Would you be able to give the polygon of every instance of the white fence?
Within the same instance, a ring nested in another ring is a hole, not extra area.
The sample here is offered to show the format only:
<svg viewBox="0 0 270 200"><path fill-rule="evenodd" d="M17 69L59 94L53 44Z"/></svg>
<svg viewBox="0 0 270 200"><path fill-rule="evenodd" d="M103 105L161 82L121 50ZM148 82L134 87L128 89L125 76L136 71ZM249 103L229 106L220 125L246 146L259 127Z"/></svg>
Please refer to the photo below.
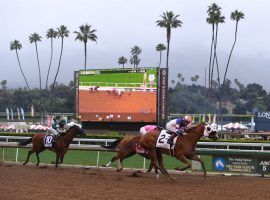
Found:
<svg viewBox="0 0 270 200"><path fill-rule="evenodd" d="M255 154L257 155L270 156L270 143L242 143L220 142L198 142L196 150L198 154L206 155L210 155L220 153L224 153L229 155L242 153L240 154L250 155ZM75 138L69 148L71 150L78 150L97 151L96 166L99 167L100 157L100 151L109 151L114 152L115 150L106 149L100 146L100 144L108 145L116 139L95 139L79 138ZM28 148L32 145L23 146L25 147L18 146L18 141L25 140L31 137L11 136L0 136L0 147L2 147L2 161L5 161L5 148L16 148L15 162L18 162L19 148ZM143 169L147 168L146 167L146 162L144 158L143 163Z"/></svg>

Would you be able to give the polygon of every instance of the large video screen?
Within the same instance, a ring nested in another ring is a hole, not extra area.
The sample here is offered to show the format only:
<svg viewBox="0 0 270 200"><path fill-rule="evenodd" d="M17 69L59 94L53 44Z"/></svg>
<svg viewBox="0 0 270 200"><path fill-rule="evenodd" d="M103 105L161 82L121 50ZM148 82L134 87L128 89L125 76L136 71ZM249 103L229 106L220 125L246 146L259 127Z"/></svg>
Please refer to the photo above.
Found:
<svg viewBox="0 0 270 200"><path fill-rule="evenodd" d="M157 122L157 84L158 80L157 73L157 68L140 68L138 69L106 69L84 70L79 71L79 81L78 85L79 89L78 102L78 113L81 118L81 121L104 122Z"/></svg>

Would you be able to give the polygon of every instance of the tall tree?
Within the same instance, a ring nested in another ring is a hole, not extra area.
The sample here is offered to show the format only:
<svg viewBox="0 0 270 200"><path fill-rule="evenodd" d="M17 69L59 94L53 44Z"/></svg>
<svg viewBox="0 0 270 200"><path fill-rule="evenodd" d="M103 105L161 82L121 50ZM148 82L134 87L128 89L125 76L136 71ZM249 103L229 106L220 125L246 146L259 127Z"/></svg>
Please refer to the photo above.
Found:
<svg viewBox="0 0 270 200"><path fill-rule="evenodd" d="M38 51L37 42L40 42L42 37L38 34L36 33L34 33L29 36L29 41L30 43L34 43L35 45L36 54L38 66L39 76L39 104L40 108L42 106L41 101L41 87L42 89L41 82L41 70L40 66L39 57Z"/></svg>
<svg viewBox="0 0 270 200"><path fill-rule="evenodd" d="M61 38L61 48L59 60L58 65L57 72L56 72L52 86L51 99L51 104L53 100L54 90L55 85L59 71L61 63L62 55L63 51L64 39L66 37L68 37L69 33L69 31L66 26L62 25L58 28L57 29L57 37L60 38Z"/></svg>
<svg viewBox="0 0 270 200"><path fill-rule="evenodd" d="M179 73L178 72L177 77L179 81L179 84L182 76L182 75L183 74Z"/></svg>
<svg viewBox="0 0 270 200"><path fill-rule="evenodd" d="M35 45L36 55L38 66L39 76L39 80L40 92L41 90L41 70L40 66L39 57L38 51L37 42L41 42L41 38L42 38L39 34L35 33L31 34L29 37L29 41L30 43L34 43Z"/></svg>
<svg viewBox="0 0 270 200"><path fill-rule="evenodd" d="M30 91L30 88L26 78L22 69L18 53L18 49L19 51L22 47L21 43L17 40L13 40L15 41L10 42L10 50L15 50L17 58L17 59L21 73L25 81L28 91Z"/></svg>
<svg viewBox="0 0 270 200"><path fill-rule="evenodd" d="M51 52L49 65L47 74L46 83L46 91L48 88L48 80L50 72L51 64L52 64L53 52L53 39L56 38L57 34L57 33L53 28L49 28L51 29L48 29L46 36L47 38L51 40Z"/></svg>
<svg viewBox="0 0 270 200"><path fill-rule="evenodd" d="M182 21L178 19L179 17L179 15L175 15L172 11L166 11L165 13L163 12L164 13L160 16L161 18L161 20L156 21L157 26L161 27L162 28L166 28L167 38L167 51L166 64L167 69L169 65L169 52L170 48L171 30L173 28L177 28L182 26Z"/></svg>
<svg viewBox="0 0 270 200"><path fill-rule="evenodd" d="M234 41L231 49L227 63L225 72L223 80L223 84L221 85L224 85L226 78L227 73L230 61L232 54L233 51L237 40L237 36L238 24L239 21L244 18L244 13L240 12L242 11L235 10L235 11L231 13L231 19L236 22L235 27Z"/></svg>
<svg viewBox="0 0 270 200"><path fill-rule="evenodd" d="M161 43L157 45L156 48L156 52L157 50L160 54L159 65L159 69L161 65L162 54L162 51L166 50L166 46L163 44Z"/></svg>
<svg viewBox="0 0 270 200"><path fill-rule="evenodd" d="M140 47L136 46L135 46L131 48L131 54L130 63L134 65L134 68L137 68L139 64L141 59L140 60L139 55L142 51Z"/></svg>
<svg viewBox="0 0 270 200"><path fill-rule="evenodd" d="M172 88L176 88L174 87L175 81L175 80L171 80L172 86Z"/></svg>
<svg viewBox="0 0 270 200"><path fill-rule="evenodd" d="M73 32L77 35L76 36L75 41L78 40L84 43L84 55L85 59L84 64L84 70L86 70L87 56L87 43L89 40L92 41L96 42L97 41L97 37L95 33L97 31L94 29L91 30L91 25L85 24L86 25L82 25L78 28L81 30Z"/></svg>
<svg viewBox="0 0 270 200"><path fill-rule="evenodd" d="M6 90L7 86L7 80L2 80L1 83L0 83L3 90Z"/></svg>
<svg viewBox="0 0 270 200"><path fill-rule="evenodd" d="M221 8L215 3L210 6L209 6L207 11L208 13L209 18L207 18L207 22L211 24L212 24L212 40L211 45L210 60L209 65L211 66L209 72L211 71L209 84L210 82L210 87L211 89L213 78L213 74L215 63L217 68L217 72L219 87L220 85L220 74L217 55L216 48L217 50L218 32L218 25L225 22L225 17L221 15ZM213 58L211 63L212 53L212 49L214 54Z"/></svg>
<svg viewBox="0 0 270 200"><path fill-rule="evenodd" d="M124 66L127 62L127 58L126 58L123 56L122 56L118 58L118 63L119 65L123 65L123 69L124 67Z"/></svg>
<svg viewBox="0 0 270 200"><path fill-rule="evenodd" d="M211 24L212 28L212 35L211 44L210 55L208 71L209 72L208 77L209 83L209 89L211 86L211 82L212 78L211 76L213 72L212 67L211 69L212 65L213 59L212 61L213 51L214 43L215 39L214 35L215 31L215 24L216 16L219 15L221 9L217 4L213 3L210 7L209 5L207 10L208 16L207 20L206 18L207 23Z"/></svg>

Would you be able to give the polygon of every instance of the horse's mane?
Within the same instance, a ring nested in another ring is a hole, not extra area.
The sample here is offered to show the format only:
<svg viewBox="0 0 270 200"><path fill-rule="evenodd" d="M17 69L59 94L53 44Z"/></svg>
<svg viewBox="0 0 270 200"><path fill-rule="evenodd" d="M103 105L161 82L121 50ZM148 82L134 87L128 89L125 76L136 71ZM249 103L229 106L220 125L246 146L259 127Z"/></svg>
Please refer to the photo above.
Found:
<svg viewBox="0 0 270 200"><path fill-rule="evenodd" d="M68 128L65 132L61 133L59 137L62 137L66 135L70 130L76 126L78 125L74 125L69 127Z"/></svg>
<svg viewBox="0 0 270 200"><path fill-rule="evenodd" d="M193 126L187 128L186 131L186 132L190 132L195 130L196 129L202 124L204 123L200 123L198 124L193 124Z"/></svg>

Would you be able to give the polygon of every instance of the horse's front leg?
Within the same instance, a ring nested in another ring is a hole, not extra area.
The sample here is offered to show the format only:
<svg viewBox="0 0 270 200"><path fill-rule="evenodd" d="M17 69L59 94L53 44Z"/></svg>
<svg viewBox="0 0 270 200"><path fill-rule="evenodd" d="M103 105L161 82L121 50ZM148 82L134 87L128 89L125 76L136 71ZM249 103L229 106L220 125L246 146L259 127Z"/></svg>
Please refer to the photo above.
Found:
<svg viewBox="0 0 270 200"><path fill-rule="evenodd" d="M175 156L176 158L177 159L184 163L186 166L182 168L176 167L178 168L174 168L177 170L184 171L189 168L191 167L191 165L188 160L184 155L180 154L181 155L177 155Z"/></svg>
<svg viewBox="0 0 270 200"><path fill-rule="evenodd" d="M64 155L65 157L65 152L64 152L62 153L61 153L59 157L60 157L60 161L59 164L62 164L63 163Z"/></svg>
<svg viewBox="0 0 270 200"><path fill-rule="evenodd" d="M190 156L190 159L196 161L200 162L202 166L204 173L204 179L206 179L206 171L204 163L205 162L196 155L194 154Z"/></svg>
<svg viewBox="0 0 270 200"><path fill-rule="evenodd" d="M56 157L55 166L55 170L58 166L59 162L59 153L56 153Z"/></svg>

